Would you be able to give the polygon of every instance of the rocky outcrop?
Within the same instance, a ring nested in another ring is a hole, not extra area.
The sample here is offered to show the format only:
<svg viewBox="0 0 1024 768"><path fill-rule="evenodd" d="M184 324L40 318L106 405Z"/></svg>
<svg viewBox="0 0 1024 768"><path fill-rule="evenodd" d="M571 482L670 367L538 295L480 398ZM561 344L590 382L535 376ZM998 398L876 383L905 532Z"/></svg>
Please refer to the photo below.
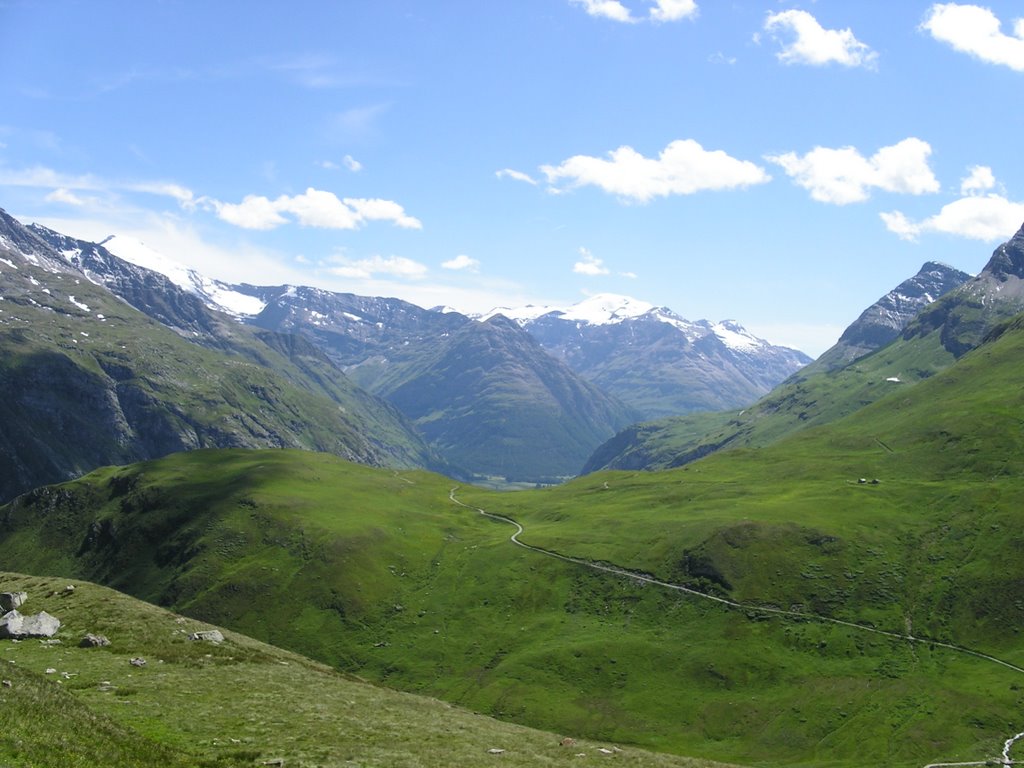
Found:
<svg viewBox="0 0 1024 768"><path fill-rule="evenodd" d="M224 636L220 631L215 629L196 632L189 635L189 640L194 641L203 641L218 644L224 642Z"/></svg>
<svg viewBox="0 0 1024 768"><path fill-rule="evenodd" d="M27 593L23 592L6 592L0 594L0 612L4 613L15 610L23 605L27 598Z"/></svg>
<svg viewBox="0 0 1024 768"><path fill-rule="evenodd" d="M51 638L59 629L61 622L55 617L44 611L33 615L22 615L17 610L13 610L0 617L0 639Z"/></svg>
<svg viewBox="0 0 1024 768"><path fill-rule="evenodd" d="M84 648L105 647L110 645L110 641L105 635L98 635L91 633L87 633L79 643L79 647Z"/></svg>

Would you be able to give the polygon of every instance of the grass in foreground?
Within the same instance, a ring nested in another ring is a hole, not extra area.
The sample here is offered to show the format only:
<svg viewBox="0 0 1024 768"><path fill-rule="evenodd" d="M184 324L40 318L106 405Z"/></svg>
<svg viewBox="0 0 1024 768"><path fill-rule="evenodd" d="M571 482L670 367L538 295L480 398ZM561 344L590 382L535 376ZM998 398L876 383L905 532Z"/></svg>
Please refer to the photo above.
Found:
<svg viewBox="0 0 1024 768"><path fill-rule="evenodd" d="M0 641L0 677L12 683L0 689L0 764L14 768L53 768L153 766L219 766L258 765L282 759L286 766L339 766L433 768L488 765L525 766L577 765L581 754L639 768L712 768L721 764L584 741L563 747L560 736L496 721L432 699L377 688L307 659L225 630L224 644L189 641L187 634L210 627L89 583L0 572L0 590L29 592L25 612L47 611L63 621L56 646L38 640ZM78 649L77 642L86 631L107 635L112 642L108 648ZM130 658L146 658L146 667L132 667Z"/></svg>

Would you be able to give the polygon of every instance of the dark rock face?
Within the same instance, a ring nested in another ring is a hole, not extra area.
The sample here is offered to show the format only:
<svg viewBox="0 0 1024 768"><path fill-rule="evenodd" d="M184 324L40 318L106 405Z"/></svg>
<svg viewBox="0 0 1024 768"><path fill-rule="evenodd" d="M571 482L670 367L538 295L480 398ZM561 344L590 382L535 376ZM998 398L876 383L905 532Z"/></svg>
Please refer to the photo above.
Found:
<svg viewBox="0 0 1024 768"><path fill-rule="evenodd" d="M17 609L21 607L27 599L28 595L24 592L13 592L11 593L0 593L0 613L6 613Z"/></svg>
<svg viewBox="0 0 1024 768"><path fill-rule="evenodd" d="M1003 282L1012 277L1020 279L1024 277L1024 225L1011 239L996 249L985 270L995 278Z"/></svg>

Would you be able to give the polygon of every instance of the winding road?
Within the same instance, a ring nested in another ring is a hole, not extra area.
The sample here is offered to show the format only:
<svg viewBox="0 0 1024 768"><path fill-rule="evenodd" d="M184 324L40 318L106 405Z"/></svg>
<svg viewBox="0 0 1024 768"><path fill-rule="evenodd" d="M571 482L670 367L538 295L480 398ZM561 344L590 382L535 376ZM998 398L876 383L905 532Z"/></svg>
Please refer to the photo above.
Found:
<svg viewBox="0 0 1024 768"><path fill-rule="evenodd" d="M577 558L525 543L518 538L525 532L523 526L512 518L488 512L484 509L466 504L456 497L459 486L450 489L449 499L458 506L474 511L484 517L514 526L516 530L510 537L510 541L517 546L541 555L595 570L684 593L693 597L714 602L729 608L768 615L809 620L852 628L857 630L907 642L939 647L994 663L1023 674L1024 668L987 654L957 645L901 633L883 630L822 615L742 603L708 594L681 585L663 581L648 574L633 571L613 565ZM1023 763L1011 761L1009 754L1016 741L1024 737L1024 732L1009 737L1005 742L1001 758L972 762L932 763L923 768L939 768L957 766L1011 765Z"/></svg>

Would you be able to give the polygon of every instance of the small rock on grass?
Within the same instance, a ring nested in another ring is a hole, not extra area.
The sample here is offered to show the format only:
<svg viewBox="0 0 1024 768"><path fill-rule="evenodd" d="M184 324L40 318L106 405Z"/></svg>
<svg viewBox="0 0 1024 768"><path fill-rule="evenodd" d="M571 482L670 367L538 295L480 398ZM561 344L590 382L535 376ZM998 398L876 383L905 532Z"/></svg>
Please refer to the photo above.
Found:
<svg viewBox="0 0 1024 768"><path fill-rule="evenodd" d="M205 641L217 644L224 642L224 637L220 630L209 630L196 632L189 635L189 640L196 641Z"/></svg>
<svg viewBox="0 0 1024 768"><path fill-rule="evenodd" d="M98 635L90 633L87 633L79 643L79 647L83 648L100 647L110 646L110 642L108 638L103 635Z"/></svg>

